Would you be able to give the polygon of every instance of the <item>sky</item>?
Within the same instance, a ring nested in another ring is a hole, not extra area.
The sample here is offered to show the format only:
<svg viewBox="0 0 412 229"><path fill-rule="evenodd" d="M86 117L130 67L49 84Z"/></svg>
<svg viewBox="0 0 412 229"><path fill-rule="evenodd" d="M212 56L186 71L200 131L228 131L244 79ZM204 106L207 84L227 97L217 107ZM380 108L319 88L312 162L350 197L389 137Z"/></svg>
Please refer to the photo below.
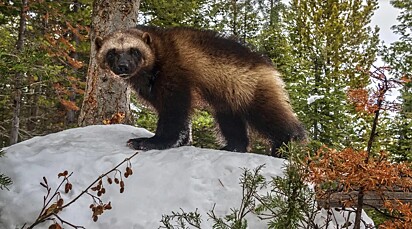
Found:
<svg viewBox="0 0 412 229"><path fill-rule="evenodd" d="M394 25L397 24L397 19L396 19L399 14L400 11L392 6L390 3L390 0L379 0L379 8L376 10L371 22L372 25L378 25L380 29L379 36L381 40L388 44L397 40L398 36L398 35L394 34L390 28Z"/></svg>
<svg viewBox="0 0 412 229"><path fill-rule="evenodd" d="M393 42L398 41L399 35L393 33L391 29L392 26L398 24L397 17L399 16L400 10L394 7L390 4L390 0L379 0L379 8L375 12L371 20L372 27L376 25L380 28L379 35L381 42L388 46ZM393 101L397 100L400 95L399 88L395 89L391 89L387 94L387 101ZM386 65L380 57L378 56L376 62L375 60L374 66L381 67Z"/></svg>
<svg viewBox="0 0 412 229"><path fill-rule="evenodd" d="M222 217L230 213L232 208L239 208L243 191L238 182L245 167L251 170L265 163L261 174L267 178L283 175L284 160L263 155L230 152L185 146L179 148L141 152L130 161L133 175L123 179L125 184L124 192L120 193L119 185L109 184L103 178L103 186L108 191L100 198L105 203L111 202L112 209L106 211L98 218L97 222L93 222L90 206L93 202L91 196L85 195L58 214L61 218L75 225L91 229L108 229L117 228L140 229L157 229L161 224L162 215L169 214L173 211L178 212L182 209L186 212L196 211L202 215L201 228L206 229L212 228L213 220L208 220L207 213L214 208L217 216ZM6 154L0 161L0 172L9 175L14 182L9 191L0 190L0 228L5 229L21 228L25 224L29 226L39 214L46 191L40 184L45 176L52 194L61 181L56 175L65 170L73 173L69 178L73 190L66 194L61 187L60 192L65 204L69 203L100 175L111 169L135 152L126 146L126 139L153 135L144 129L123 125L101 126L97 125L67 130L41 137L36 137L4 149ZM328 229L343 228L348 211L333 211L331 212L332 220ZM247 214L249 229L265 229L268 221L261 221L253 214ZM321 227L325 225L326 211L324 210L316 216L315 222ZM363 218L367 224L374 224L364 212ZM47 228L52 222L48 221L35 228ZM125 171L125 166L120 166L119 171ZM269 190L261 190L260 194L264 194ZM353 221L354 213L348 220ZM114 174L108 175L114 180ZM64 224L66 228L72 228Z"/></svg>

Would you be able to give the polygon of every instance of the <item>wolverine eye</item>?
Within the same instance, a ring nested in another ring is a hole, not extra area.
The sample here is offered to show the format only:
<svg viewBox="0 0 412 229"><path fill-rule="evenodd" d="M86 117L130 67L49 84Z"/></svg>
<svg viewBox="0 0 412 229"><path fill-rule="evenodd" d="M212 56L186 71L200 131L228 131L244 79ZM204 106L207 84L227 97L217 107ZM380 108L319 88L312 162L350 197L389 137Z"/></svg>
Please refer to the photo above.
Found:
<svg viewBox="0 0 412 229"><path fill-rule="evenodd" d="M141 53L138 49L132 48L130 50L130 54L134 57L140 59L141 55Z"/></svg>
<svg viewBox="0 0 412 229"><path fill-rule="evenodd" d="M106 55L107 60L110 62L114 60L115 56L115 51L116 50L112 49L108 51Z"/></svg>

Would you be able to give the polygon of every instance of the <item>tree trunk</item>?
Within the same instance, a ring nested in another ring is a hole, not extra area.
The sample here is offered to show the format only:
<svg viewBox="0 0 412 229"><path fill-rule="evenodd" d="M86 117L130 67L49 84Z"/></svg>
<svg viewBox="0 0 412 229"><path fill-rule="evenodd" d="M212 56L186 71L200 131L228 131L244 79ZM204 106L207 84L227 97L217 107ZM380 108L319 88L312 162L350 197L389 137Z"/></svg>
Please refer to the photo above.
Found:
<svg viewBox="0 0 412 229"><path fill-rule="evenodd" d="M83 126L95 124L101 124L106 119L110 119L112 115L121 112L125 113L125 123L131 123L130 104L130 88L119 80L112 77L108 72L104 71L98 67L95 57L96 53L94 39L98 36L102 37L115 30L134 27L137 23L137 17L140 1L120 0L95 0L93 6L92 24L91 33L91 54L87 78L86 92L79 118L79 125Z"/></svg>
<svg viewBox="0 0 412 229"><path fill-rule="evenodd" d="M27 131L31 133L36 130L36 126L38 118L39 112L39 96L41 88L40 84L37 84L33 77L30 81L29 88L30 95L28 97L29 109L29 115L30 115L26 123L26 125ZM37 82L41 82L41 77L38 78Z"/></svg>
<svg viewBox="0 0 412 229"><path fill-rule="evenodd" d="M70 57L71 57L76 60L80 59L77 51L78 46L79 48L80 41L79 37L74 33L71 33L72 38L72 42L75 48L75 51L70 52ZM76 110L72 109L69 109L66 114L65 126L67 127L71 124L73 124L77 121L75 117L76 117ZM76 92L73 87L68 87L70 88L67 88L70 94L69 95L69 100L74 103L75 103L76 97ZM73 4L73 8L72 12L74 15L78 13L79 9L79 4L78 0L75 0L71 3ZM73 71L77 73L77 68L72 67Z"/></svg>
<svg viewBox="0 0 412 229"><path fill-rule="evenodd" d="M237 36L238 34L237 23L238 11L237 0L233 0L231 1L232 5L233 9L232 8L233 12L233 16L232 27L232 32L234 36Z"/></svg>
<svg viewBox="0 0 412 229"><path fill-rule="evenodd" d="M18 142L19 131L20 125L20 121L21 99L22 95L21 84L21 79L23 75L22 71L15 74L15 84L13 104L14 107L13 112L11 131L9 140L10 146ZM22 0L21 4L22 4L21 8L20 17L19 28L18 39L16 43L16 53L22 53L24 46L24 36L26 29L26 18L28 6L28 0Z"/></svg>

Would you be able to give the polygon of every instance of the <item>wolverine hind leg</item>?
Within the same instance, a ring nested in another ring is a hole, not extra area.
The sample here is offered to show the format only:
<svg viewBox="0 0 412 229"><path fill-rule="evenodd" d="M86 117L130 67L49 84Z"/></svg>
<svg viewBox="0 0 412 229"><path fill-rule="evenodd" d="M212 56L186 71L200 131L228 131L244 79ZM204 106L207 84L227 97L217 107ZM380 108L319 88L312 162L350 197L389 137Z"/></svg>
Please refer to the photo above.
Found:
<svg viewBox="0 0 412 229"><path fill-rule="evenodd" d="M303 127L293 112L288 102L282 100L281 94L274 94L269 91L258 91L258 93L252 104L251 109L248 111L247 120L250 126L269 140L272 146L271 155L275 157L285 157L279 152L279 148L293 140L303 140L306 135Z"/></svg>
<svg viewBox="0 0 412 229"><path fill-rule="evenodd" d="M246 124L244 119L241 115L233 113L229 111L227 112L217 112L215 116L219 125L220 130L226 142L226 146L223 147L222 150L234 151L239 152L246 152L249 141L248 140Z"/></svg>

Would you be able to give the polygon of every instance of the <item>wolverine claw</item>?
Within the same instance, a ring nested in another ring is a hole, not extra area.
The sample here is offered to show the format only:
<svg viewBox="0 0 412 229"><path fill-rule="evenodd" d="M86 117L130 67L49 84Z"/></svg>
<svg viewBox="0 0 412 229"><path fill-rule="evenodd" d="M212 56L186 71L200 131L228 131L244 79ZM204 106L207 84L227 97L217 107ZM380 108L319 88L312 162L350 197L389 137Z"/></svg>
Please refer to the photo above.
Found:
<svg viewBox="0 0 412 229"><path fill-rule="evenodd" d="M145 151L155 149L160 149L158 150L164 149L171 148L173 144L167 141L163 141L158 138L155 136L156 137L146 138L140 138L130 139L127 141L127 145L131 148L137 150L143 150Z"/></svg>
<svg viewBox="0 0 412 229"><path fill-rule="evenodd" d="M145 143L144 145L145 140L149 139L147 138L137 138L133 139L129 139L127 142L127 145L131 148L137 150L149 150L149 147L148 149Z"/></svg>
<svg viewBox="0 0 412 229"><path fill-rule="evenodd" d="M225 146L219 150L222 150L236 152L247 152L247 151L246 147L240 146L231 146L227 145Z"/></svg>

